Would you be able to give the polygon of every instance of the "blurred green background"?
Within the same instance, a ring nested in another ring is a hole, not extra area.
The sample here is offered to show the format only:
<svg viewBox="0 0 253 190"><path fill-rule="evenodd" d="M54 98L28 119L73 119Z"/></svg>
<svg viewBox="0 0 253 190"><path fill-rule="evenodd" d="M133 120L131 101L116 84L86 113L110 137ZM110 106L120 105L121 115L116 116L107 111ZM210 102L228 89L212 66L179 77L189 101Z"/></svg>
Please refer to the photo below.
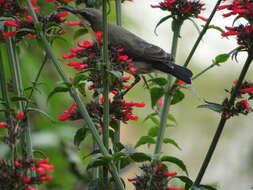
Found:
<svg viewBox="0 0 253 190"><path fill-rule="evenodd" d="M184 161L187 166L190 178L195 179L216 128L220 115L205 109L196 108L206 100L219 103L228 95L223 89L230 89L233 80L237 78L245 58L245 54L239 54L238 63L233 60L228 61L219 67L215 67L207 73L193 82L194 93L184 89L186 97L184 101L171 108L171 112L177 119L179 125L167 129L166 136L176 140L182 149L181 151L169 145L164 145L163 149L164 153L178 157ZM77 129L82 126L82 122L58 122L57 117L67 109L72 102L69 96L64 93L55 95L47 103L47 96L60 81L59 77L51 63L48 62L39 81L43 83L39 87L41 93L36 93L34 98L38 106L57 121L53 122L47 118L37 114L31 114L32 137L35 150L44 151L56 168L53 174L54 180L46 184L45 189L56 190L79 190L83 189L81 181L75 173L71 162L80 163L80 169L83 173L82 165L88 161L80 159L93 149L89 139L82 143L80 149L73 148L73 137ZM253 115L234 117L228 121L221 139L202 182L205 183L218 185L218 189L225 190L251 189L253 185L253 132L252 123ZM123 25L127 28L148 41L170 51L171 36L170 21L166 22L158 28L158 37L153 32L154 28L157 23L166 13L159 10L150 8L150 4L155 4L159 1L149 1L140 0L131 2L126 1L123 5ZM219 54L228 52L236 47L236 41L232 39L222 39L218 32L210 30L204 38L190 64L190 69L196 74L212 63L212 59ZM143 122L144 117L151 112L149 91L143 91L143 84L139 83L128 96L126 100L146 103L146 109L136 109L135 114L141 117L138 122L129 122L129 126L123 125L121 137L124 144L134 145L140 136L147 134L148 129L153 126L151 122ZM35 77L42 59L42 49L33 47L39 45L35 39L30 39L28 43L22 43L20 51L22 74L24 78L25 87L30 86ZM186 57L197 37L198 33L191 23L187 22L183 27L176 61L179 65L185 61ZM75 41L67 32L62 39L56 40L53 45L54 50L59 58L73 46ZM123 179L131 178L138 174L138 165L133 164L122 172ZM217 13L214 23L223 28L232 21L222 19L221 13ZM4 145L0 143L0 158L4 157L9 149ZM209 9L213 7L213 1L205 1L207 9L202 16L209 16ZM74 76L74 72L66 66L66 61L61 62L69 77ZM148 153L153 153L153 147L142 146L138 148ZM248 75L247 80L253 80L252 68ZM181 174L183 173L171 164L170 168ZM127 182L127 190L135 189ZM114 21L113 7L110 17ZM205 23L199 22L200 27Z"/></svg>

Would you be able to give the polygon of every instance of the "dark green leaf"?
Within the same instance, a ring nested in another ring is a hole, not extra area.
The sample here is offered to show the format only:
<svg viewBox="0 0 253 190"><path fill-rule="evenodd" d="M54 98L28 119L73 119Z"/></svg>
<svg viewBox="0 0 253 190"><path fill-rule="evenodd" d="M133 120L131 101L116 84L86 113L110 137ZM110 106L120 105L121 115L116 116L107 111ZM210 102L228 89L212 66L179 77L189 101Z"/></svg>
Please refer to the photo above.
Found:
<svg viewBox="0 0 253 190"><path fill-rule="evenodd" d="M138 141L135 146L135 148L136 148L142 145L147 144L155 144L156 141L150 136L142 136Z"/></svg>
<svg viewBox="0 0 253 190"><path fill-rule="evenodd" d="M222 33L226 32L221 28L217 26L213 25L209 25L208 29L214 29Z"/></svg>
<svg viewBox="0 0 253 190"><path fill-rule="evenodd" d="M95 150L93 151L87 155L86 155L82 158L85 159L89 157L90 156L95 155L100 153L100 151L99 150Z"/></svg>
<svg viewBox="0 0 253 190"><path fill-rule="evenodd" d="M120 160L121 158L126 156L125 153L121 152L117 152L113 154L112 157L113 160L116 161Z"/></svg>
<svg viewBox="0 0 253 190"><path fill-rule="evenodd" d="M172 139L168 138L164 138L163 141L163 143L167 144L171 144L175 146L180 150L181 150L181 149L176 142L177 141L175 141Z"/></svg>
<svg viewBox="0 0 253 190"><path fill-rule="evenodd" d="M150 90L151 98L151 102L152 108L156 105L157 101L164 95L164 90L161 88L153 87L155 88L151 88Z"/></svg>
<svg viewBox="0 0 253 190"><path fill-rule="evenodd" d="M30 102L28 101L30 100L25 97L11 97L11 101L15 102L20 101L21 101Z"/></svg>
<svg viewBox="0 0 253 190"><path fill-rule="evenodd" d="M167 20L173 16L171 15L167 15L169 16L166 16L161 19L160 20L157 24L154 30L154 33L157 35L156 31L159 25L166 21Z"/></svg>
<svg viewBox="0 0 253 190"><path fill-rule="evenodd" d="M68 92L69 90L70 89L66 87L62 87L58 86L59 87L54 88L54 90L50 92L48 96L47 101L54 95L57 93Z"/></svg>
<svg viewBox="0 0 253 190"><path fill-rule="evenodd" d="M223 106L219 104L215 103L208 102L207 104L199 105L198 108L206 108L219 113L223 111Z"/></svg>
<svg viewBox="0 0 253 190"><path fill-rule="evenodd" d="M83 128L85 127L78 129L76 133L75 132L74 141L74 146L75 144L78 148L80 144L83 140L84 140L87 135L88 131L89 131L88 128Z"/></svg>
<svg viewBox="0 0 253 190"><path fill-rule="evenodd" d="M180 168L188 175L188 172L184 163L179 159L175 157L169 156L164 156L160 158L161 162L167 161L168 162L174 163L175 164Z"/></svg>
<svg viewBox="0 0 253 190"><path fill-rule="evenodd" d="M76 31L75 32L73 36L73 38L74 40L80 37L80 36L84 36L83 35L88 33L88 30L86 28L82 28Z"/></svg>
<svg viewBox="0 0 253 190"><path fill-rule="evenodd" d="M97 190L106 189L105 184L104 186L103 179L101 178L97 178L99 179L94 179L89 181L88 186L88 190Z"/></svg>
<svg viewBox="0 0 253 190"><path fill-rule="evenodd" d="M158 127L153 127L149 129L148 134L148 135L152 137L156 137L158 133Z"/></svg>
<svg viewBox="0 0 253 190"><path fill-rule="evenodd" d="M176 104L183 100L184 98L185 97L183 92L179 90L178 90L173 94L173 98L171 104L173 104L171 105Z"/></svg>
<svg viewBox="0 0 253 190"><path fill-rule="evenodd" d="M225 62L229 59L230 55L231 54L219 54L221 55L217 55L215 58L215 63L217 64Z"/></svg>
<svg viewBox="0 0 253 190"><path fill-rule="evenodd" d="M87 170L93 168L100 167L101 166L105 166L109 163L104 159L95 159L91 161L90 162L87 167Z"/></svg>
<svg viewBox="0 0 253 190"><path fill-rule="evenodd" d="M136 152L130 155L131 159L135 161L136 162L140 162L151 161L151 157L144 153L140 152Z"/></svg>
<svg viewBox="0 0 253 190"><path fill-rule="evenodd" d="M45 116L51 120L51 121L56 122L49 114L42 110L41 109L29 107L29 108L26 110L31 111L37 112Z"/></svg>
<svg viewBox="0 0 253 190"><path fill-rule="evenodd" d="M78 76L78 74L74 77L73 81L73 85L75 85L75 86L79 84L79 82L85 80L87 77L85 75L79 74Z"/></svg>
<svg viewBox="0 0 253 190"><path fill-rule="evenodd" d="M168 83L167 79L161 77L155 78L148 80L161 86L167 85L166 84Z"/></svg>
<svg viewBox="0 0 253 190"><path fill-rule="evenodd" d="M187 190L193 185L193 181L189 178L186 176L176 176L173 178L178 178L179 179L183 182L185 183L185 190Z"/></svg>

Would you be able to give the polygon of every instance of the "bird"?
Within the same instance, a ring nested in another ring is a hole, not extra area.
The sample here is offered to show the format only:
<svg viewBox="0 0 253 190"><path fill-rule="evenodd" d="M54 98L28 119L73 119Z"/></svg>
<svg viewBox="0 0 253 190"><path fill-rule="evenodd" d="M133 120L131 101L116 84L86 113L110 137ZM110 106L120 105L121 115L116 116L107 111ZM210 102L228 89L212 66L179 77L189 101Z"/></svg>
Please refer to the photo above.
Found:
<svg viewBox="0 0 253 190"><path fill-rule="evenodd" d="M191 84L192 72L188 69L174 63L174 58L168 53L161 48L146 41L140 37L124 28L115 24L108 23L108 34L109 44L113 47L120 47L124 49L124 53L132 59L134 63L134 66L137 70L138 74L145 74L156 71L161 71L161 72L170 74L174 76L179 80L181 80L187 84ZM83 20L87 21L94 32L103 31L103 18L102 13L98 9L92 8L85 8L79 9L66 5L58 7L58 10L62 11L67 11L79 16Z"/></svg>

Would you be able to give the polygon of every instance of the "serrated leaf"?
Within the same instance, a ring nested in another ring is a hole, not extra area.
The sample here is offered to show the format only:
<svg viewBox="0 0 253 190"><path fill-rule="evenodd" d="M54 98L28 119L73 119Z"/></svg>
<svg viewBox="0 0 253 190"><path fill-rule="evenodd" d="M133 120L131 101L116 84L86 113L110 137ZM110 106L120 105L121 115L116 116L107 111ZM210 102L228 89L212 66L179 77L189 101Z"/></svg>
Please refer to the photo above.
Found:
<svg viewBox="0 0 253 190"><path fill-rule="evenodd" d="M177 147L180 151L181 149L177 143L175 143L177 142L172 139L168 138L164 138L163 141L163 143L168 144L175 145L173 146Z"/></svg>
<svg viewBox="0 0 253 190"><path fill-rule="evenodd" d="M73 36L74 41L75 40L81 36L83 36L83 35L88 33L88 29L84 28L82 28L76 31L75 32Z"/></svg>
<svg viewBox="0 0 253 190"><path fill-rule="evenodd" d="M156 137L158 133L158 127L153 127L149 129L148 134L148 135L152 137Z"/></svg>
<svg viewBox="0 0 253 190"><path fill-rule="evenodd" d="M152 160L150 156L142 152L136 152L130 155L131 159L135 161L136 162L140 162L151 161Z"/></svg>
<svg viewBox="0 0 253 190"><path fill-rule="evenodd" d="M208 28L209 29L213 29L218 31L222 33L226 32L221 28L217 26L213 25L209 25Z"/></svg>
<svg viewBox="0 0 253 190"><path fill-rule="evenodd" d="M173 94L173 98L171 104L172 105L176 104L183 100L185 96L183 92L179 90L178 90Z"/></svg>
<svg viewBox="0 0 253 190"><path fill-rule="evenodd" d="M215 58L215 63L217 64L225 62L229 59L230 55L231 54L219 54L221 55L217 55Z"/></svg>
<svg viewBox="0 0 253 190"><path fill-rule="evenodd" d="M66 87L62 87L58 86L56 87L50 92L47 99L48 102L50 98L57 93L59 93L68 92L69 90L70 89Z"/></svg>
<svg viewBox="0 0 253 190"><path fill-rule="evenodd" d="M157 84L158 85L163 86L167 84L168 83L167 79L160 77L156 78L155 78L148 80L150 81Z"/></svg>
<svg viewBox="0 0 253 190"><path fill-rule="evenodd" d="M215 103L207 102L209 103L197 106L197 108L206 108L219 113L223 111L223 106L219 104Z"/></svg>
<svg viewBox="0 0 253 190"><path fill-rule="evenodd" d="M135 148L136 148L142 145L147 144L155 144L156 141L150 136L142 136L138 141L135 146Z"/></svg>
<svg viewBox="0 0 253 190"><path fill-rule="evenodd" d="M183 161L175 157L169 156L164 156L160 158L161 162L167 161L168 162L174 163L175 164L180 168L188 175L188 172L186 167Z"/></svg>
<svg viewBox="0 0 253 190"><path fill-rule="evenodd" d="M74 146L75 144L78 148L80 144L85 138L86 137L89 130L88 128L80 128L80 130L79 128L75 134L74 139Z"/></svg>
<svg viewBox="0 0 253 190"><path fill-rule="evenodd" d="M166 16L161 19L160 20L155 27L154 32L157 36L157 34L156 31L159 25L166 21L167 20L173 16L171 15L167 15L169 16Z"/></svg>
<svg viewBox="0 0 253 190"><path fill-rule="evenodd" d="M37 112L45 116L51 120L51 121L56 122L49 114L42 110L41 109L29 107L29 108L26 110L31 111Z"/></svg>
<svg viewBox="0 0 253 190"><path fill-rule="evenodd" d="M161 88L153 87L155 88L151 88L150 90L151 98L151 102L152 108L156 105L157 101L164 95L164 90Z"/></svg>

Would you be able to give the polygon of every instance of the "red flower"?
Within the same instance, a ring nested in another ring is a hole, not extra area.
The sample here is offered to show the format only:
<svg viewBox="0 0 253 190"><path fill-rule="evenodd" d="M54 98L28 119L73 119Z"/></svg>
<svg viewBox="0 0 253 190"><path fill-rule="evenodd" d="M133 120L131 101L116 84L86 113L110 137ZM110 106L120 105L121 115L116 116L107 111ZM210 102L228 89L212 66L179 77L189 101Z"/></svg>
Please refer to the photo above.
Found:
<svg viewBox="0 0 253 190"><path fill-rule="evenodd" d="M128 178L126 179L130 182L132 182L136 181L136 178Z"/></svg>
<svg viewBox="0 0 253 190"><path fill-rule="evenodd" d="M21 163L19 161L15 161L14 165L17 167L21 166Z"/></svg>
<svg viewBox="0 0 253 190"><path fill-rule="evenodd" d="M23 177L25 178L22 178L22 182L25 183L30 183L31 182L31 178L27 177Z"/></svg>
<svg viewBox="0 0 253 190"><path fill-rule="evenodd" d="M5 1L6 0L0 0L0 4L3 4Z"/></svg>
<svg viewBox="0 0 253 190"><path fill-rule="evenodd" d="M178 79L177 84L180 85L184 84L184 81L180 80L179 81Z"/></svg>
<svg viewBox="0 0 253 190"><path fill-rule="evenodd" d="M24 117L25 116L24 112L19 112L16 116L16 117L18 120L22 120Z"/></svg>
<svg viewBox="0 0 253 190"><path fill-rule="evenodd" d="M31 0L32 5L34 5L38 2L36 0Z"/></svg>
<svg viewBox="0 0 253 190"><path fill-rule="evenodd" d="M178 188L170 187L172 188L168 188L165 190L184 190L184 188Z"/></svg>
<svg viewBox="0 0 253 190"><path fill-rule="evenodd" d="M8 125L8 124L4 122L0 122L0 127L5 127L5 129Z"/></svg>
<svg viewBox="0 0 253 190"><path fill-rule="evenodd" d="M56 0L45 0L45 2L54 2Z"/></svg>
<svg viewBox="0 0 253 190"><path fill-rule="evenodd" d="M43 182L48 181L52 179L52 176L47 176L49 175L40 177L40 181Z"/></svg>
<svg viewBox="0 0 253 190"><path fill-rule="evenodd" d="M82 26L83 25L82 22L70 21L69 20L67 24L69 25L67 26Z"/></svg>
<svg viewBox="0 0 253 190"><path fill-rule="evenodd" d="M67 59L75 57L75 54L73 53L68 53L70 54L66 54L62 56L63 59Z"/></svg>
<svg viewBox="0 0 253 190"><path fill-rule="evenodd" d="M36 188L34 188L30 186L27 186L26 190L39 190Z"/></svg>
<svg viewBox="0 0 253 190"><path fill-rule="evenodd" d="M4 38L8 38L7 37L16 35L17 32L13 31L11 32L7 32L2 34L3 39Z"/></svg>
<svg viewBox="0 0 253 190"><path fill-rule="evenodd" d="M27 15L25 17L29 22L33 22L33 20L31 16Z"/></svg>
<svg viewBox="0 0 253 190"><path fill-rule="evenodd" d="M245 100L242 100L239 102L243 104L245 109L248 113L252 111L252 110L248 101L249 100L243 99Z"/></svg>
<svg viewBox="0 0 253 190"><path fill-rule="evenodd" d="M253 86L250 86L252 87L241 89L240 92L243 93L253 93Z"/></svg>
<svg viewBox="0 0 253 190"><path fill-rule="evenodd" d="M62 121L68 120L71 115L77 108L77 107L76 103L73 103L65 112L58 117L59 120Z"/></svg>
<svg viewBox="0 0 253 190"><path fill-rule="evenodd" d="M117 62L124 61L126 61L130 58L126 55L121 55L123 56L119 56L117 59Z"/></svg>
<svg viewBox="0 0 253 190"><path fill-rule="evenodd" d="M208 21L208 18L202 17L203 16L198 16L196 17L206 22Z"/></svg>
<svg viewBox="0 0 253 190"><path fill-rule="evenodd" d="M133 67L132 66L129 70L130 73L135 74L137 70L137 69Z"/></svg>
<svg viewBox="0 0 253 190"><path fill-rule="evenodd" d="M32 38L36 38L38 36L35 34L30 33L25 36L27 36Z"/></svg>
<svg viewBox="0 0 253 190"><path fill-rule="evenodd" d="M99 43L100 44L102 44L102 32L96 32L96 36Z"/></svg>
<svg viewBox="0 0 253 190"><path fill-rule="evenodd" d="M94 45L90 42L86 40L84 40L83 43L80 44L78 41L77 45L78 47L83 48L88 48L93 46Z"/></svg>
<svg viewBox="0 0 253 190"><path fill-rule="evenodd" d="M62 13L58 13L54 16L57 18L65 17L68 16L68 12L60 12Z"/></svg>
<svg viewBox="0 0 253 190"><path fill-rule="evenodd" d="M14 27L19 27L19 23L17 21L13 20L5 20L4 23L5 26Z"/></svg>
<svg viewBox="0 0 253 190"><path fill-rule="evenodd" d="M167 177L172 177L177 176L177 173L175 172L164 172L163 175Z"/></svg>
<svg viewBox="0 0 253 190"><path fill-rule="evenodd" d="M156 173L157 172L161 171L164 167L164 165L162 163L158 165L155 169Z"/></svg>

